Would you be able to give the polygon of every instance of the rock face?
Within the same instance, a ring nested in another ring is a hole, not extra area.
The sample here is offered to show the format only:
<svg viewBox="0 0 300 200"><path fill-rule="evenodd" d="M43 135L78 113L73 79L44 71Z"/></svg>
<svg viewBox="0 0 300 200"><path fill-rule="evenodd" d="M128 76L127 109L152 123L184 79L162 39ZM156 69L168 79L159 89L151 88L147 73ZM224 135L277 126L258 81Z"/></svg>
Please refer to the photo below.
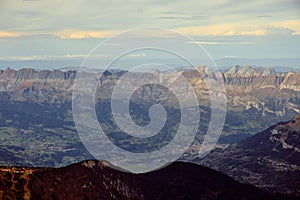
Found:
<svg viewBox="0 0 300 200"><path fill-rule="evenodd" d="M241 182L252 184L268 191L274 192L278 192L300 196L300 115L288 122L279 123L269 128L264 131L242 141L236 145L233 145L224 150L216 150L210 153L206 158L195 161L197 162L220 171L229 175L235 179Z"/></svg>
<svg viewBox="0 0 300 200"><path fill-rule="evenodd" d="M103 199L107 200L112 199L192 199L272 199L266 193L252 186L239 183L230 178L226 175L204 167L189 163L174 163L160 170L144 174L133 174L119 171L110 167L109 163L92 160L88 160L62 168L32 168L12 167L8 168L4 167L0 168L0 199Z"/></svg>
<svg viewBox="0 0 300 200"><path fill-rule="evenodd" d="M185 76L194 88L198 96L202 99L209 99L210 92L208 91L205 83L202 78L208 80L217 79L223 81L225 85L227 96L229 109L256 109L264 115L269 114L273 114L277 116L285 116L292 112L291 114L300 113L300 74L295 72L283 73L276 72L271 68L253 68L249 66L242 67L235 66L226 71L212 73L206 66L201 66L197 68L198 72L194 71L184 71L163 73L153 72L135 75L141 77L140 81L149 76L158 76L160 80L169 82L176 81L180 75ZM17 71L9 68L5 70L0 70L0 100L21 101L31 101L41 103L70 103L76 71L54 70L52 71L48 70L36 71L27 67ZM106 70L99 82L104 89L99 98L109 98L108 90L109 92L116 82L125 72L119 71L112 73ZM151 88L145 88L145 94L151 96ZM201 76L197 73L201 71Z"/></svg>
<svg viewBox="0 0 300 200"><path fill-rule="evenodd" d="M15 101L29 101L41 103L62 103L66 102L71 101L71 94L73 87L74 79L76 75L76 71L68 71L66 72L58 70L54 70L52 71L48 70L36 71L30 68L26 68L16 71L9 68L5 70L0 70L0 99L4 100Z"/></svg>
<svg viewBox="0 0 300 200"><path fill-rule="evenodd" d="M295 72L283 73L277 73L271 68L256 68L235 66L222 74L226 86L227 94L229 97L229 104L237 106L241 106L247 109L254 108L261 111L264 116L267 113L273 113L278 116L284 116L290 111L297 113L300 111L299 106L300 78L300 74Z"/></svg>

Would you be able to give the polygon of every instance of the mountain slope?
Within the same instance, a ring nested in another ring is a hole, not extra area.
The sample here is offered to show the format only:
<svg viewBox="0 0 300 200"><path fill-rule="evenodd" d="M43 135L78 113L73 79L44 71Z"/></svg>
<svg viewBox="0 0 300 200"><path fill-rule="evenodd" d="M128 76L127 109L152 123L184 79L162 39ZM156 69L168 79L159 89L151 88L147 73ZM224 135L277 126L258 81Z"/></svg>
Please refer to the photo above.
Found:
<svg viewBox="0 0 300 200"><path fill-rule="evenodd" d="M210 169L195 164L178 162L156 171L144 174L133 174L119 171L110 167L108 163L99 161L89 160L62 168L28 168L14 167L8 168L2 167L0 170L0 199L30 199L122 199L220 199L267 199L271 197L253 186L241 184L228 177L228 176Z"/></svg>
<svg viewBox="0 0 300 200"><path fill-rule="evenodd" d="M212 152L206 157L202 159L195 160L196 162L215 169L227 174L241 182L252 184L271 192L278 192L300 196L300 116L297 116L296 118L288 122L279 123L269 128L264 131L242 141L236 145L232 145L228 148L224 150L216 150Z"/></svg>

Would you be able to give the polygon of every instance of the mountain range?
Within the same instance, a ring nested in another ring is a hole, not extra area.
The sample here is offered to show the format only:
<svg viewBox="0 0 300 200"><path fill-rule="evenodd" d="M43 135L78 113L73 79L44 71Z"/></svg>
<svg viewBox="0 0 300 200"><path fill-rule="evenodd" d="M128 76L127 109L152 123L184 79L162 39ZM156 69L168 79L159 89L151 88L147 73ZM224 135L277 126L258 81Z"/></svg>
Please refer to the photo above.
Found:
<svg viewBox="0 0 300 200"><path fill-rule="evenodd" d="M227 117L225 122L224 135L239 133L242 127L245 135L261 130L279 121L285 121L300 113L300 73L296 72L277 72L272 68L256 68L249 66L234 66L228 70L213 72L205 66L201 66L196 69L199 71L189 71L181 70L177 72L166 72L164 73L156 71L150 72L138 73L134 74L142 79L148 76L154 76L166 81L175 80L182 75L191 83L195 92L199 99L199 105L204 107L209 113L210 99L210 94L202 75L206 81L211 79L218 80L224 83L226 91L227 101ZM30 68L15 70L9 68L5 70L0 70L0 101L19 102L27 102L41 104L50 104L56 106L71 104L74 80L77 74L75 70L45 70L37 71ZM115 70L103 77L101 81L101 92L98 92L98 100L109 100L111 93L117 81L126 71ZM154 93L164 93L160 87L154 90L148 86L142 89L147 91L142 100L146 101L152 98ZM166 96L161 96L159 100L163 101ZM234 118L242 118L239 122ZM196 72L201 71L201 76Z"/></svg>
<svg viewBox="0 0 300 200"><path fill-rule="evenodd" d="M300 73L296 72L277 72L272 68L254 68L250 66L240 67L242 66L236 66L224 71L211 72L209 68L201 66L196 69L201 72L201 76L208 77L211 79L219 79L224 82L227 94L229 107L240 106L246 110L254 108L260 111L264 114L274 114L277 116L284 116L291 112L300 112L299 101L299 93ZM6 70L0 70L0 83L1 99L6 99L12 101L28 101L42 103L62 103L71 101L70 96L72 92L76 71L72 70L43 70L39 71L29 68L24 68L19 70L15 70L7 68ZM185 76L190 82L195 84L194 89L197 94L203 98L207 98L206 87L204 80L195 75L198 71L183 71L163 73L159 73L155 72L144 73L144 77L148 75L158 76L164 79L172 78L172 80L176 80L181 75ZM109 89L114 81L118 80L126 71L118 71L109 75L110 77L103 80L102 85ZM100 98L107 98L104 95ZM276 110L274 107L276 104Z"/></svg>
<svg viewBox="0 0 300 200"><path fill-rule="evenodd" d="M83 60L84 54L78 57L74 57L70 58L65 57L59 58L45 58L41 57L37 59L31 58L26 57L21 59L13 58L2 58L0 61L0 69L4 69L10 67L16 69L21 69L25 67L31 67L37 69L58 69L69 66L80 66ZM214 60L219 69L227 69L233 66L238 64L242 65L261 66L274 66L275 69L279 71L286 72L293 70L294 71L298 70L300 63L300 58L271 58L267 59L253 58L245 58L229 56ZM175 67L181 67L187 64L185 62L177 59L173 59L161 58L160 63L170 66ZM141 62L135 59L124 59L121 63L117 63L124 66L118 66L125 68L129 66L135 66ZM155 63L158 62L154 59L147 59L143 58L143 63ZM108 62L106 59L103 63Z"/></svg>

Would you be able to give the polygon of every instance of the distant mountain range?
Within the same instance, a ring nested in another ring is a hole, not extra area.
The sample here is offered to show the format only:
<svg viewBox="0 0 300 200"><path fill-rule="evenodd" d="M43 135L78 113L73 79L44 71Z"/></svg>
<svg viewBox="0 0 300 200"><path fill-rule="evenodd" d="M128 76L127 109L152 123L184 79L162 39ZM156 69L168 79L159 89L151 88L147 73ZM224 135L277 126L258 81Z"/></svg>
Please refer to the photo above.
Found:
<svg viewBox="0 0 300 200"><path fill-rule="evenodd" d="M288 120L300 112L300 73L296 72L278 72L271 68L256 68L249 66L242 67L237 65L227 70L212 73L207 67L201 66L197 68L207 79L218 79L224 82L228 103L228 114L231 115L231 111L236 113L237 111L242 112L244 116L251 116L254 112L258 116L270 119L270 122L264 123L268 125L277 121ZM15 70L9 68L4 70L0 70L0 99L5 100L55 104L70 103L71 99L74 80L76 76L76 70L43 70L37 71L30 68ZM163 81L168 82L174 80L182 75L185 76L192 85L194 90L204 106L209 106L210 95L205 82L196 71L186 71L182 70L178 72L171 72L163 73L156 71L135 75L143 78L150 76L159 76ZM104 93L99 94L99 99L110 99L109 91L111 91L119 78L126 72L124 71L116 70L109 74L101 81ZM143 100L147 100L152 94L148 93ZM98 75L91 75L96 77Z"/></svg>
<svg viewBox="0 0 300 200"><path fill-rule="evenodd" d="M198 67L197 70L201 71L202 75L211 79L219 79L225 83L229 106L240 106L245 109L254 108L260 110L264 113L273 113L278 116L283 116L290 110L296 112L300 111L297 98L300 90L300 73L294 72L276 72L272 67L264 68L260 67L256 68L249 66L242 67L237 65L227 70L212 73L207 67L203 66ZM25 68L18 70L8 68L4 70L0 70L0 89L2 96L7 96L12 101L29 101L41 103L53 103L60 99L66 102L70 102L69 96L71 95L74 81L76 74L76 70L72 69L54 70L43 70L37 71L30 68ZM193 88L200 98L207 99L209 94L204 90L207 90L206 83L198 76L196 71L181 71L177 72L170 72L164 73L156 72L146 72L142 75L137 73L137 76L159 76L166 81L176 80L177 77L184 75L190 82L195 84ZM106 87L108 91L113 87L115 83L126 71L119 70L115 70L106 76L110 75L110 77L103 80L102 87ZM278 105L276 109L272 108L274 104ZM103 96L99 98L109 98ZM56 94L50 94L55 91Z"/></svg>
<svg viewBox="0 0 300 200"><path fill-rule="evenodd" d="M299 71L300 67L300 58L296 58L292 59L293 58L287 59L274 58L272 59L251 59L247 58L229 57L219 59L215 60L216 65L221 69L227 69L235 65L240 65L244 66L245 65L249 65L259 67L271 67L271 66L275 69L280 72L297 71Z"/></svg>
<svg viewBox="0 0 300 200"><path fill-rule="evenodd" d="M271 66L275 69L280 72L299 71L300 67L300 58L272 58L268 59L252 58L226 57L214 60L218 68L222 70L224 69L228 69L232 66L237 65L242 65L240 66L249 65L259 67L269 67ZM80 67L83 61L83 57L79 58L49 59L37 59L11 60L0 60L0 69L4 69L8 67L16 69L27 68L32 68L40 70L43 69L58 69L70 67ZM137 64L141 64L141 60L133 60L127 59L122 61L122 65L113 65L112 68L119 68L125 70ZM160 62L174 68L182 67L187 64L185 62L179 63L179 59L161 59ZM145 63L157 63L157 59L153 60L147 59L142 62ZM99 61L99 67L105 64Z"/></svg>

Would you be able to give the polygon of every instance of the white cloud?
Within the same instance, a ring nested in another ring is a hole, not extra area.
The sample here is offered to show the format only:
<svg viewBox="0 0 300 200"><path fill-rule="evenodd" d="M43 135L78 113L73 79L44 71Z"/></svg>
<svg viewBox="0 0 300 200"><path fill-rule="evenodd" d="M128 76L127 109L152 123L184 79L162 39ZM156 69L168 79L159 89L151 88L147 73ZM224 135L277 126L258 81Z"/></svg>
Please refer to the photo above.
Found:
<svg viewBox="0 0 300 200"><path fill-rule="evenodd" d="M212 45L225 45L240 44L254 44L251 42L247 42L231 41L190 41L186 43L191 44L197 44Z"/></svg>
<svg viewBox="0 0 300 200"><path fill-rule="evenodd" d="M132 53L127 55L130 57L145 57L146 55L146 53L133 53L135 54Z"/></svg>
<svg viewBox="0 0 300 200"><path fill-rule="evenodd" d="M81 30L64 30L56 32L55 31L54 35L63 39L77 39L94 38L106 38L116 34L117 33L119 33L119 31L115 30L96 31Z"/></svg>
<svg viewBox="0 0 300 200"><path fill-rule="evenodd" d="M0 38L6 38L19 37L23 35L23 33L18 32L4 31L0 31Z"/></svg>
<svg viewBox="0 0 300 200"><path fill-rule="evenodd" d="M250 26L251 22L250 22L242 24L240 23L229 23L223 24L207 25L201 26L185 27L177 28L176 30L185 34L195 36L263 36L268 34L268 30L264 29L260 26ZM243 25L246 24L248 25Z"/></svg>
<svg viewBox="0 0 300 200"><path fill-rule="evenodd" d="M150 26L170 28L189 26L197 26L211 24L225 24L229 22L243 23L249 21L249 19L255 19L257 23L263 20L270 22L284 20L293 16L293 18L297 17L296 13L299 11L299 5L293 0L268 0L262 1L258 0L248 1L225 0L207 1L200 1L196 0L188 1L160 1L146 0L142 1L136 0L127 0L125 4L122 0L103 1L105 0L94 1L84 0L66 0L62 2L58 0L46 1L36 1L2 0L0 8L2 7L0 14L1 28L10 29L20 29L25 32L32 31L50 31L52 32L64 29L88 30L109 30L120 29L122 30L145 26ZM270 16L270 17L262 19L255 16Z"/></svg>
<svg viewBox="0 0 300 200"><path fill-rule="evenodd" d="M270 24L275 27L285 28L289 29L293 31L292 34L293 35L300 35L300 19L296 20L291 20L281 21L277 21Z"/></svg>
<svg viewBox="0 0 300 200"><path fill-rule="evenodd" d="M257 29L255 30L251 30L237 31L233 30L229 31L224 34L226 36L263 36L268 34L268 31L263 29Z"/></svg>
<svg viewBox="0 0 300 200"><path fill-rule="evenodd" d="M38 60L42 60L63 59L68 59L77 58L81 59L87 56L83 54L67 54L65 55L51 55L53 56L47 55L41 55L23 56L6 56L0 57L0 60L13 61L23 61Z"/></svg>
<svg viewBox="0 0 300 200"><path fill-rule="evenodd" d="M262 36L279 35L283 35L287 36L292 35L298 35L300 32L300 25L299 21L291 21L277 22L261 24L257 24L250 21L242 23L233 23L219 24L199 26L186 27L182 27L175 29L178 31L188 35L195 36Z"/></svg>

